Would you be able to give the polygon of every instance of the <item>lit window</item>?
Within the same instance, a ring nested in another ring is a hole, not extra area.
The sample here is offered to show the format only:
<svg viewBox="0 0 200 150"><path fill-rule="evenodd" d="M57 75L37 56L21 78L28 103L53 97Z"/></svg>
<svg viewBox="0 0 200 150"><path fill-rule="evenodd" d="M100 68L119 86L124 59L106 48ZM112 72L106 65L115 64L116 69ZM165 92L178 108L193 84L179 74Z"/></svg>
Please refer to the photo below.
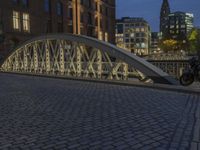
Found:
<svg viewBox="0 0 200 150"><path fill-rule="evenodd" d="M108 42L108 33L105 33L105 41Z"/></svg>
<svg viewBox="0 0 200 150"><path fill-rule="evenodd" d="M146 30L143 28L141 28L141 31L144 32Z"/></svg>
<svg viewBox="0 0 200 150"><path fill-rule="evenodd" d="M18 30L20 30L20 13L16 11L13 11L13 29Z"/></svg>
<svg viewBox="0 0 200 150"><path fill-rule="evenodd" d="M132 38L134 38L135 34L133 33L131 33L130 36Z"/></svg>
<svg viewBox="0 0 200 150"><path fill-rule="evenodd" d="M136 32L139 32L141 30L138 28L136 28Z"/></svg>
<svg viewBox="0 0 200 150"><path fill-rule="evenodd" d="M99 35L99 40L103 40L103 34L100 30Z"/></svg>
<svg viewBox="0 0 200 150"><path fill-rule="evenodd" d="M30 32L30 21L29 14L23 13L23 30L26 32Z"/></svg>

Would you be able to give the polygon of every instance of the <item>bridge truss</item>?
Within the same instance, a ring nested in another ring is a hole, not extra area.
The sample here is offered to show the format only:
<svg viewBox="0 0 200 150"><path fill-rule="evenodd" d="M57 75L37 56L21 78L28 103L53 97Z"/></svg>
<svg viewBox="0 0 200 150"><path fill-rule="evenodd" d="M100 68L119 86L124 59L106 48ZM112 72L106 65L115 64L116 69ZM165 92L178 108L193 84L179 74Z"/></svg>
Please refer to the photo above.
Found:
<svg viewBox="0 0 200 150"><path fill-rule="evenodd" d="M144 60L134 55L105 42L84 36L73 35L69 34L57 34L55 35L50 35L38 37L28 41L18 47L9 55L1 66L1 71L12 72L17 72L39 74L60 75L69 77L90 78L100 79L121 80L127 80L138 79L138 80L173 84L172 79L166 78L168 75L152 65L148 63Z"/></svg>

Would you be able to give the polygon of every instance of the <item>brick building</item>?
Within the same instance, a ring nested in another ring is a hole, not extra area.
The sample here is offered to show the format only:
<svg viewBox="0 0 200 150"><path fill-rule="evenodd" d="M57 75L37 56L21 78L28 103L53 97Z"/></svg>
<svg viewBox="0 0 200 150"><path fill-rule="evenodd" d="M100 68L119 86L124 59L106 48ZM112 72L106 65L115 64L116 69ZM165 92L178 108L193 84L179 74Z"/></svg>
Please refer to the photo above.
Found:
<svg viewBox="0 0 200 150"><path fill-rule="evenodd" d="M81 34L90 36L113 43L115 42L115 28L114 30L115 22L115 0L0 0L0 55L4 55L8 53L8 51L17 45L18 43L35 36L47 33L66 33Z"/></svg>

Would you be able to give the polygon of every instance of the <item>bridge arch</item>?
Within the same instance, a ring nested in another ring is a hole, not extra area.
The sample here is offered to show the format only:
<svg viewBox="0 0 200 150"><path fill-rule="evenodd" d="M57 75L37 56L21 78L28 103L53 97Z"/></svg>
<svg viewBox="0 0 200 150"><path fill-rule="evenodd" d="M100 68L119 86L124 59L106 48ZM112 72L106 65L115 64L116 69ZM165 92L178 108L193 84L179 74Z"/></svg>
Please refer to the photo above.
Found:
<svg viewBox="0 0 200 150"><path fill-rule="evenodd" d="M97 40L97 39L81 35L65 34L50 34L37 37L27 41L20 45L6 58L1 66L1 71L12 72L25 72L41 74L51 74L56 75L56 74L68 76L92 78L105 79L127 80L136 75L132 72L138 73L140 79L143 78L143 79L150 78L154 83L177 84L176 80L160 69L154 66L145 60L133 54L106 42Z"/></svg>

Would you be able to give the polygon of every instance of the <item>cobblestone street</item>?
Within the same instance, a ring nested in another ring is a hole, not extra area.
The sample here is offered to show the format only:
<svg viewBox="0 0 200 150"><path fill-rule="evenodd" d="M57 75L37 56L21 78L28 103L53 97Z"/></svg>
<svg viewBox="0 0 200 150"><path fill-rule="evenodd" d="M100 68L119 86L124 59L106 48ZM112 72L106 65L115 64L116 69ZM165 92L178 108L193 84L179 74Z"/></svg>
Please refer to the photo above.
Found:
<svg viewBox="0 0 200 150"><path fill-rule="evenodd" d="M50 150L65 150L138 150L194 150L200 150L200 96L196 95L164 91L154 89L98 83L56 79L30 76L23 76L7 74L0 74L0 150L9 149L13 150L21 149L26 150L30 149L35 150L39 149Z"/></svg>

